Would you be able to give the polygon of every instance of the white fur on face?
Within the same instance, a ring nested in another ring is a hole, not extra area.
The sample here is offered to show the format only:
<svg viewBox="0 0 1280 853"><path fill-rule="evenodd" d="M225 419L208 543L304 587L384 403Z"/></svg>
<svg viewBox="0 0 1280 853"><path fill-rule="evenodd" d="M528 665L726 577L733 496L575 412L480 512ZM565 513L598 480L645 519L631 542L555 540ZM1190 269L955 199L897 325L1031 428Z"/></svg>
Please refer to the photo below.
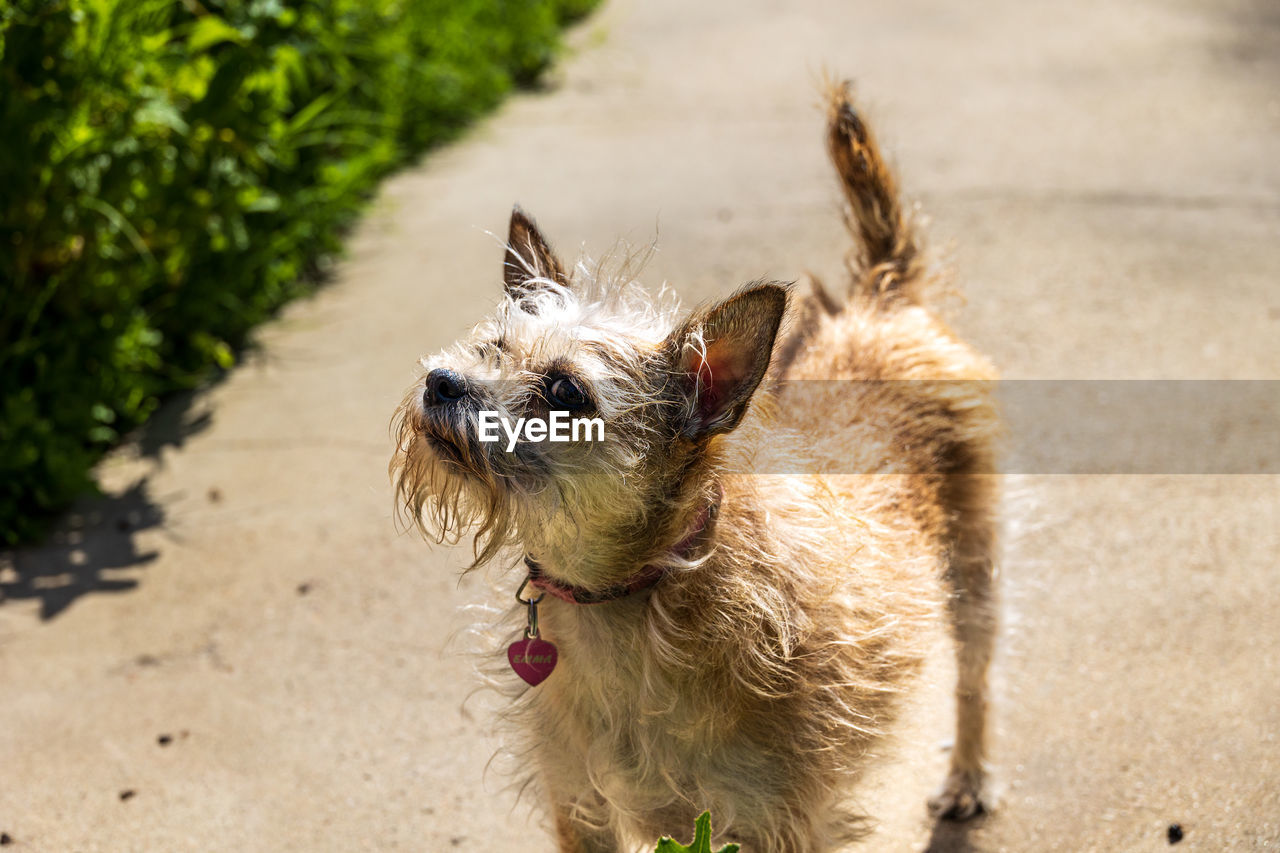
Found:
<svg viewBox="0 0 1280 853"><path fill-rule="evenodd" d="M399 446L392 464L399 494L414 523L437 540L456 541L468 532L476 533L476 566L492 558L503 546L520 542L533 551L555 546L556 552L575 553L595 529L636 524L650 496L644 486L644 465L654 448L671 440L659 411L664 375L655 368L663 344L674 327L679 303L665 288L655 300L633 280L610 284L580 266L580 283L569 289L548 279L531 279L519 294L505 297L492 316L479 323L467 338L422 361L422 378L409 393L399 413ZM545 390L549 375L571 375L593 404L582 414L604 420L603 442L519 443L511 453L502 445L476 441L478 413L482 408L511 419L546 415ZM436 368L448 368L465 376L469 389L467 405L429 412L422 402L425 376ZM426 434L445 439L461 454L443 452Z"/></svg>

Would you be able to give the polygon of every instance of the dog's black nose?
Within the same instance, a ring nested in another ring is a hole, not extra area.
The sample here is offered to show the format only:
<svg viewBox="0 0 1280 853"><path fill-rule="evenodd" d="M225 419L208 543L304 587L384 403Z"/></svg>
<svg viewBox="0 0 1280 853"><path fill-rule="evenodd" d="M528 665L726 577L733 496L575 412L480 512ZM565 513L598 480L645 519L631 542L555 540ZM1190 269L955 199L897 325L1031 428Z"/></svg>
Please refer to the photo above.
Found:
<svg viewBox="0 0 1280 853"><path fill-rule="evenodd" d="M444 368L438 368L431 371L426 378L426 387L424 393L424 405L429 406L442 405L454 402L462 398L466 392L466 383L464 377L455 371Z"/></svg>

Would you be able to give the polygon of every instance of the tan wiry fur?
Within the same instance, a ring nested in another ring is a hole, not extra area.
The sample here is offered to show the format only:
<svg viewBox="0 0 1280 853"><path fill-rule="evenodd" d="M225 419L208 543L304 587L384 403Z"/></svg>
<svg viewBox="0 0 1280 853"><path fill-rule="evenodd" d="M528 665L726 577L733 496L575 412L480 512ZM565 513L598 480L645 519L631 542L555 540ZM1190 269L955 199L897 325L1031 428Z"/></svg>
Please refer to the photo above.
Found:
<svg viewBox="0 0 1280 853"><path fill-rule="evenodd" d="M530 554L555 581L601 590L656 562L669 571L654 587L612 602L584 607L549 598L540 606L542 635L559 648L559 664L546 682L522 692L512 710L564 853L642 849L711 808L720 835L751 853L829 852L858 837L867 819L849 802L853 787L927 651L932 625L949 613L959 652L958 729L951 770L932 807L944 816L966 818L981 809L987 668L992 646L993 436L998 426L988 388L994 371L921 304L925 272L918 245L879 152L841 85L830 92L829 147L850 204L850 228L859 245L848 301L842 308L820 290L792 310L791 338L774 346L789 291L759 283L682 321L670 296L653 302L630 280L607 282L583 267L568 275L529 218L513 214L504 302L468 339L430 359L397 416L399 444L392 467L401 503L423 530L444 539L475 533L477 565L502 554ZM579 383L606 424L604 443L523 444L513 453L474 441L477 408L523 415L547 412L546 384L565 374ZM720 495L717 511L689 554L672 548ZM456 385L431 385L444 370Z"/></svg>

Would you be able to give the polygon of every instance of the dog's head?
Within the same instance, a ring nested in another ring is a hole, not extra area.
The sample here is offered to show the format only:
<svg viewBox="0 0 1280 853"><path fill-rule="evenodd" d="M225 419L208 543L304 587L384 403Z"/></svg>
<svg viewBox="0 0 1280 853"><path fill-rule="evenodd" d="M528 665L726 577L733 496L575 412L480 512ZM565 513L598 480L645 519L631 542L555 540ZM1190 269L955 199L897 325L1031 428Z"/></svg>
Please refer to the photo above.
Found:
<svg viewBox="0 0 1280 853"><path fill-rule="evenodd" d="M424 532L440 540L455 540L468 530L475 533L475 566L488 561L505 546L518 544L541 558L550 557L563 580L591 587L610 583L634 569L635 563L677 540L687 514L707 493L706 473L717 438L737 427L766 371L787 302L787 288L776 284L752 284L726 300L678 322L675 306L655 303L633 282L602 283L582 268L579 282L567 272L531 219L516 208L511 217L504 271L505 294L495 313L477 326L469 337L420 362L424 370L396 414L397 449L391 467L401 505Z"/></svg>

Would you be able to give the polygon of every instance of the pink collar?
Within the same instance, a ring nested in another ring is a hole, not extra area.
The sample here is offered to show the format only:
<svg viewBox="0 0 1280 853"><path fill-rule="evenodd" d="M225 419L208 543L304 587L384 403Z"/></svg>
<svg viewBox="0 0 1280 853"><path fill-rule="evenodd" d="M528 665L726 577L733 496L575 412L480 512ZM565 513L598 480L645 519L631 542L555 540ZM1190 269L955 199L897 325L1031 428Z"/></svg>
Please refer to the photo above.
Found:
<svg viewBox="0 0 1280 853"><path fill-rule="evenodd" d="M546 576L538 563L526 554L524 560L528 569L528 582L535 587L568 603L586 605L603 603L620 599L654 586L666 575L666 567L656 564L647 564L629 579L599 591L594 591L560 582ZM715 496L703 509L687 535L672 548L672 553L680 557L688 557L699 537L718 512L723 496L723 489L718 486Z"/></svg>

